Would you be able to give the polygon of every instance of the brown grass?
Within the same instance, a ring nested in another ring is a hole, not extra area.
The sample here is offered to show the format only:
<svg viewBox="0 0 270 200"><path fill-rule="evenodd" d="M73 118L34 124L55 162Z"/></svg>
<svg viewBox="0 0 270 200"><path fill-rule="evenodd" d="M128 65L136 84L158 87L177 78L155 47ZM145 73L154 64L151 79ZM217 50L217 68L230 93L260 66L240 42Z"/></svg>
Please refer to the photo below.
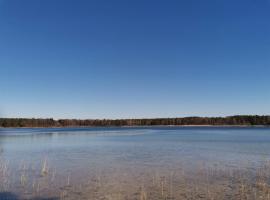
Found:
<svg viewBox="0 0 270 200"><path fill-rule="evenodd" d="M212 200L234 199L237 200L250 200L257 199L270 200L270 162L266 162L256 169L230 169L222 167L200 167L196 170L188 171L181 169L174 171L158 171L154 170L140 174L141 175L115 172L114 174L108 173L93 174L85 181L76 180L73 184L72 174L69 173L64 176L59 176L53 168L49 166L48 159L42 161L39 169L35 169L28 164L24 163L20 166L18 172L12 172L8 162L3 160L0 161L0 192L12 192L24 199L29 199L41 197L57 197L62 200L81 199L126 200L187 200L195 200L199 199Z"/></svg>

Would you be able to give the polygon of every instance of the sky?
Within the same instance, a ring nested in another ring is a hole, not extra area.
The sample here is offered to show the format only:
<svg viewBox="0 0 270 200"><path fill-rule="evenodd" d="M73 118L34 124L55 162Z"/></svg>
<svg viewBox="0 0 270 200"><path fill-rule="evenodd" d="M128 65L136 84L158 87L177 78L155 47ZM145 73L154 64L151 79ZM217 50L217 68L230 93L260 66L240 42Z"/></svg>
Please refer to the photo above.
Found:
<svg viewBox="0 0 270 200"><path fill-rule="evenodd" d="M224 116L242 114L270 115L270 0L264 0L136 0L30 0L0 0L0 116L4 117L83 118L138 118L200 116Z"/></svg>

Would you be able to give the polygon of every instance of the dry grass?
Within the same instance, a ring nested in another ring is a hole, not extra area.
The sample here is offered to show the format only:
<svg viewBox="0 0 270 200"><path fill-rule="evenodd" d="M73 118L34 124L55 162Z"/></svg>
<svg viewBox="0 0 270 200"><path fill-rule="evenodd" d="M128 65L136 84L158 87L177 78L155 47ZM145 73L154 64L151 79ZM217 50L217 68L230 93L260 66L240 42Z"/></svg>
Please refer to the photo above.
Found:
<svg viewBox="0 0 270 200"><path fill-rule="evenodd" d="M48 160L44 159L41 163L40 168L34 168L30 165L22 162L19 168L18 172L12 172L8 162L1 159L0 164L0 192L12 192L25 199L29 199L41 197L57 197L62 200L80 199L127 200L175 200L180 199L195 200L199 199L214 200L232 199L239 200L250 200L257 199L270 200L270 162L265 162L262 166L255 169L230 169L219 167L199 167L197 170L190 172L180 169L176 171L156 171L144 173L139 175L130 173L117 172L113 174L104 172L90 176L86 182L76 180L73 184L72 174L65 174L65 176L60 176L49 164Z"/></svg>

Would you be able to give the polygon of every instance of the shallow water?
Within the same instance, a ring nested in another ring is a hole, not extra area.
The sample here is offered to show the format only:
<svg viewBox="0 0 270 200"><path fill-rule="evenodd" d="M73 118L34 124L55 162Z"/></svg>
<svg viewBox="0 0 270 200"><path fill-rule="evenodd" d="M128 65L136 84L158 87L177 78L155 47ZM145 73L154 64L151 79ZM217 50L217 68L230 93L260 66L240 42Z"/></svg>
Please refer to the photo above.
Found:
<svg viewBox="0 0 270 200"><path fill-rule="evenodd" d="M138 179L143 180L146 174L153 173L167 174L181 170L192 172L197 170L199 166L204 166L205 168L218 166L222 168L235 169L249 169L254 170L264 162L270 158L270 128L245 128L211 127L146 127L141 128L55 128L33 129L1 129L0 134L0 158L9 164L10 171L14 171L13 176L17 177L23 167L28 166L28 169L32 169L37 171L45 160L48 167L51 171L55 171L59 178L57 185L65 182L68 175L68 182L72 182L78 184L88 182L90 177L94 177L98 175L106 176L108 181L117 177L119 178L119 174L134 181ZM13 178L11 185L19 185L19 179ZM12 190L16 190L14 186Z"/></svg>

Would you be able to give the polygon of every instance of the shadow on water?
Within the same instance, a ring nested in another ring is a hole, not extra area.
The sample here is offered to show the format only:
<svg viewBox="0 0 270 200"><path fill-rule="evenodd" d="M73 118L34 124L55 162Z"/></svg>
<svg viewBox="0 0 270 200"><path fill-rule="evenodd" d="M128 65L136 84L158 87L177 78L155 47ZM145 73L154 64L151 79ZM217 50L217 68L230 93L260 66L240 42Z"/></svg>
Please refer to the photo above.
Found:
<svg viewBox="0 0 270 200"><path fill-rule="evenodd" d="M21 198L14 194L9 192L0 192L0 200L23 200L25 199ZM28 199L31 200L59 200L59 198L31 198L33 199Z"/></svg>

